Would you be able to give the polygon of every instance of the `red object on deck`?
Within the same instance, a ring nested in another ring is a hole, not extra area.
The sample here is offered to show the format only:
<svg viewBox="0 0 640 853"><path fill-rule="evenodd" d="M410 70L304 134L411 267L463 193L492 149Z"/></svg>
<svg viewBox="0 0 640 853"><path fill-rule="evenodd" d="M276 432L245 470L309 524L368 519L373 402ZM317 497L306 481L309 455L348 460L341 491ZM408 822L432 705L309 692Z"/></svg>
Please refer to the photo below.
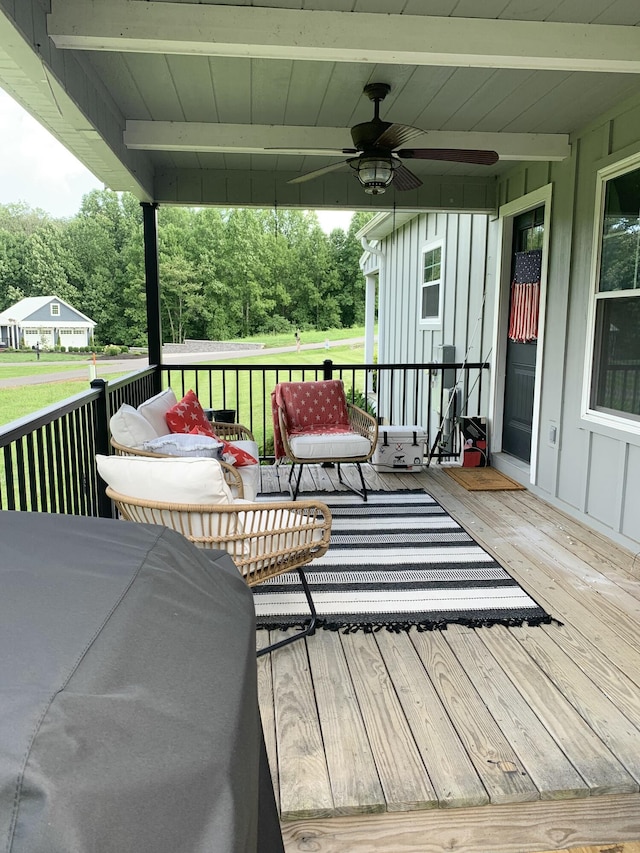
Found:
<svg viewBox="0 0 640 853"><path fill-rule="evenodd" d="M463 467L479 467L481 463L481 455L480 451L476 448L470 447L472 448L465 448L463 456Z"/></svg>
<svg viewBox="0 0 640 853"><path fill-rule="evenodd" d="M480 467L486 465L486 440L478 440L475 444L464 448L463 457L463 467Z"/></svg>

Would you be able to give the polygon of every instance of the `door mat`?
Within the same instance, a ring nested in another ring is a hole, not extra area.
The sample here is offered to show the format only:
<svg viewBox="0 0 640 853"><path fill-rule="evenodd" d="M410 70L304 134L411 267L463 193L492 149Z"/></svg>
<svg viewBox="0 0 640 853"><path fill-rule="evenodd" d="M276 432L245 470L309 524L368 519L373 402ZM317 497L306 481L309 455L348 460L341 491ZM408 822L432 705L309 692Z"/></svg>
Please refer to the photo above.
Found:
<svg viewBox="0 0 640 853"><path fill-rule="evenodd" d="M444 467L445 472L467 490L523 490L525 487L495 469L489 467L467 468L457 467Z"/></svg>
<svg viewBox="0 0 640 853"><path fill-rule="evenodd" d="M343 631L409 630L413 626L419 630L443 629L453 623L479 628L496 624L510 626L548 624L552 619L487 552L426 492L371 492L366 503L351 495L323 494L316 497L328 503L333 517L329 551L305 567L305 573L318 614L318 627ZM258 627L273 629L297 626L308 620L309 610L297 572L287 572L252 587Z"/></svg>

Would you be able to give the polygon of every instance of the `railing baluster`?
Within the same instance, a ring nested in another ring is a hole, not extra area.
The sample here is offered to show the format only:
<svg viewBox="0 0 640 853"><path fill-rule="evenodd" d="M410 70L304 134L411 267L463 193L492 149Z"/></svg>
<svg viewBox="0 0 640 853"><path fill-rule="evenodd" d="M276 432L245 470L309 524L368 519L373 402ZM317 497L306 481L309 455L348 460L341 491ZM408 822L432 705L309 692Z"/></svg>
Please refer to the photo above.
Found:
<svg viewBox="0 0 640 853"><path fill-rule="evenodd" d="M13 452L15 445L4 446L5 481L6 487L6 509L11 510L16 510L14 477Z"/></svg>
<svg viewBox="0 0 640 853"><path fill-rule="evenodd" d="M178 395L192 386L205 396L208 386L210 407L231 407L230 390L234 388L237 419L254 431L264 459L273 434L270 399L271 391L279 381L337 376L350 385L350 399L355 400L361 392L366 406L371 392L375 390L374 401L379 422L394 425L410 422L425 426L431 446L439 424L432 424L434 412L444 413L449 401L444 399L444 374L458 371L457 393L452 401L455 411L449 413L450 424L455 424L459 415L480 416L485 405L483 377L488 364L389 364L341 365L327 359L315 365L248 365L238 367L220 364L197 366L188 365L152 366L107 383L102 380L92 381L90 390L0 429L0 441L4 470L0 466L0 508L111 516L113 509L95 469L95 453L109 453L109 417L123 402L136 406L154 394L156 376L160 387L172 386ZM428 447L435 459L455 458L462 453L455 428L445 447ZM626 381L625 393L635 395L634 379ZM435 395L431 379L439 378L439 393Z"/></svg>
<svg viewBox="0 0 640 853"><path fill-rule="evenodd" d="M29 508L33 511L38 511L39 505L37 483L37 475L35 461L34 433L29 433L25 438L27 453L28 486L29 490L30 505Z"/></svg>
<svg viewBox="0 0 640 853"><path fill-rule="evenodd" d="M15 444L16 455L16 459L15 463L17 468L18 482L18 492L19 508L22 512L28 509L26 497L26 484L25 471L24 448L24 438L23 438Z"/></svg>

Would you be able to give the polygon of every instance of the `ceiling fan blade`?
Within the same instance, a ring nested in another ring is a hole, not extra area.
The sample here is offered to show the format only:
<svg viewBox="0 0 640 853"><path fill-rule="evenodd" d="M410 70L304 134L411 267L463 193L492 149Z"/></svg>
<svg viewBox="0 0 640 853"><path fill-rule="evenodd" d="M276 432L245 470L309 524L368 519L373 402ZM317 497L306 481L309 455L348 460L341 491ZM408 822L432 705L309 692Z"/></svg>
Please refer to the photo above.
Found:
<svg viewBox="0 0 640 853"><path fill-rule="evenodd" d="M305 182L320 176L342 168L346 165L348 161L340 161L340 162L329 165L304 174L290 180L286 183L292 184Z"/></svg>
<svg viewBox="0 0 640 853"><path fill-rule="evenodd" d="M403 159L414 159L435 160L485 165L492 165L499 160L499 156L495 151L471 149L403 149L395 152L396 155Z"/></svg>
<svg viewBox="0 0 640 853"><path fill-rule="evenodd" d="M413 173L402 164L401 163L394 169L392 183L395 189L399 191L405 191L415 189L421 186L423 182Z"/></svg>
<svg viewBox="0 0 640 853"><path fill-rule="evenodd" d="M395 123L388 126L375 141L373 147L387 148L393 150L412 139L418 136L424 135L425 131L421 129L405 125Z"/></svg>
<svg viewBox="0 0 640 853"><path fill-rule="evenodd" d="M358 154L358 150L354 148L344 148L340 149L334 148L291 147L287 148L280 146L274 147L266 146L260 151L268 152L276 154L280 153L285 154L294 154L302 156L334 156L344 154Z"/></svg>

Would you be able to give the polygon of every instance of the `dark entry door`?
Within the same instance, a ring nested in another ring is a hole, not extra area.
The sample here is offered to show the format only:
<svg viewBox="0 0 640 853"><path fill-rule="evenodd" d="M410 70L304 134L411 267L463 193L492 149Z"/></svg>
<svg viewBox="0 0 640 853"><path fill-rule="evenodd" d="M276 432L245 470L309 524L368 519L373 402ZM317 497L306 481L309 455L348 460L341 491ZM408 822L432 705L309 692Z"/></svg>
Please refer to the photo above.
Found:
<svg viewBox="0 0 640 853"><path fill-rule="evenodd" d="M523 299L524 289L517 290L519 284L526 284L520 279L535 278L537 272L537 294L539 295L540 270L544 227L544 207L542 206L514 218L511 275L510 320L507 345L502 445L503 451L525 462L530 462L537 346L537 302L534 310L531 305L522 305L517 301ZM526 298L531 300L536 292L534 287L526 291ZM535 337L529 339L533 333L535 328ZM523 324L517 321L523 317Z"/></svg>

